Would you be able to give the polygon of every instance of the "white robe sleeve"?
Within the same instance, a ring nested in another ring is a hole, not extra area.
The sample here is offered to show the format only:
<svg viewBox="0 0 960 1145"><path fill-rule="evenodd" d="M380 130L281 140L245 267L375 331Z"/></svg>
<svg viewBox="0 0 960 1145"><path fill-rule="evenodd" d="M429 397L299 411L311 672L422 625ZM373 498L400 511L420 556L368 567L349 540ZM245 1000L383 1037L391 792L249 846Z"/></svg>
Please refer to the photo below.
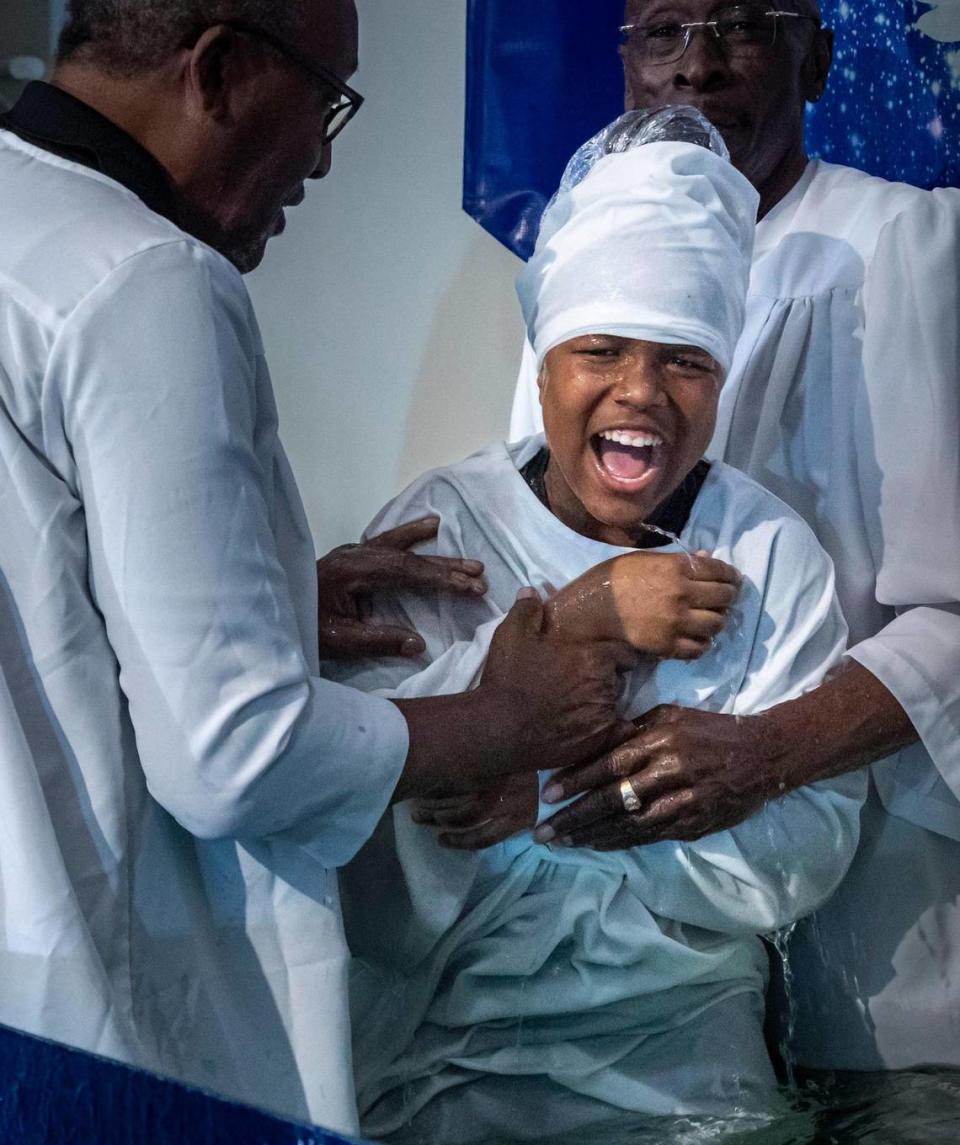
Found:
<svg viewBox="0 0 960 1145"><path fill-rule="evenodd" d="M536 361L530 340L525 338L520 370L512 406L509 441L517 441L543 431L543 420L538 391Z"/></svg>
<svg viewBox="0 0 960 1145"><path fill-rule="evenodd" d="M852 860L859 837L859 811L866 794L866 773L859 771L834 780L804 787L766 805L761 812L738 826L691 843L665 842L632 851L631 885L648 908L666 918L727 934L770 933L817 909L836 888ZM832 565L805 524L792 515L782 521L771 553L763 596L763 614L734 710L737 715L750 715L814 689L843 653L847 632L835 597Z"/></svg>
<svg viewBox="0 0 960 1145"><path fill-rule="evenodd" d="M276 553L273 491L283 475L263 461L279 454L258 438L274 432L270 392L248 297L237 277L216 254L185 240L146 250L111 272L69 318L51 358L49 384L60 389L86 517L92 592L106 620L150 793L193 834L201 837L280 838L304 848L326 867L347 862L375 828L396 784L407 753L406 723L394 705L311 675L285 572Z"/></svg>
<svg viewBox="0 0 960 1145"><path fill-rule="evenodd" d="M865 282L864 385L856 412L861 495L877 572L877 600L895 610L898 616L877 634L855 646L849 654L880 679L906 710L944 783L960 799L960 328L960 190L941 190L930 193L888 223L881 234Z"/></svg>

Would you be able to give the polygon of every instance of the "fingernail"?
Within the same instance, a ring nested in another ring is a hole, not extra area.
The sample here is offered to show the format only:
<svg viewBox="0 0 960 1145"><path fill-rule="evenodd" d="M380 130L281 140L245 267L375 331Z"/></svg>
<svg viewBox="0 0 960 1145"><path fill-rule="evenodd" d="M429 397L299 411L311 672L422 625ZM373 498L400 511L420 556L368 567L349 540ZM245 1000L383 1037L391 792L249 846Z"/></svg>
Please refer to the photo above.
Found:
<svg viewBox="0 0 960 1145"><path fill-rule="evenodd" d="M401 650L402 655L407 656L413 656L418 655L425 650L425 646L422 640L412 637L404 640Z"/></svg>
<svg viewBox="0 0 960 1145"><path fill-rule="evenodd" d="M474 575L480 575L484 570L484 566L483 562L474 560L464 560L463 563L464 569Z"/></svg>
<svg viewBox="0 0 960 1145"><path fill-rule="evenodd" d="M485 594L488 588L487 583L481 579L473 581L472 590L475 594L480 595Z"/></svg>
<svg viewBox="0 0 960 1145"><path fill-rule="evenodd" d="M536 589L530 586L520 587L517 593L516 600L539 599L539 594Z"/></svg>
<svg viewBox="0 0 960 1145"><path fill-rule="evenodd" d="M555 803L560 801L563 797L563 791L560 785L556 784L549 784L544 789L542 793L543 800L547 803Z"/></svg>
<svg viewBox="0 0 960 1145"><path fill-rule="evenodd" d="M553 827L548 824L542 824L536 828L533 835L535 842L543 844L552 842L555 838L556 833Z"/></svg>

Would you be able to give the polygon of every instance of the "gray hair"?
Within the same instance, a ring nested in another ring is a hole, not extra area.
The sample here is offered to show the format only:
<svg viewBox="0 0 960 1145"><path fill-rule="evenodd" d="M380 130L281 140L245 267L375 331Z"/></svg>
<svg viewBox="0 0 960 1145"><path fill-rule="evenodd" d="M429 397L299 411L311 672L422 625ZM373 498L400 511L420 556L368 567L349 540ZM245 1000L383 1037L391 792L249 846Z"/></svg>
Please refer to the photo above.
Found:
<svg viewBox="0 0 960 1145"><path fill-rule="evenodd" d="M236 20L260 26L277 36L296 42L303 23L305 0L70 0L69 14L59 40L58 62L71 61L93 63L115 74L130 77L159 68L178 49L188 44L205 29L218 23Z"/></svg>

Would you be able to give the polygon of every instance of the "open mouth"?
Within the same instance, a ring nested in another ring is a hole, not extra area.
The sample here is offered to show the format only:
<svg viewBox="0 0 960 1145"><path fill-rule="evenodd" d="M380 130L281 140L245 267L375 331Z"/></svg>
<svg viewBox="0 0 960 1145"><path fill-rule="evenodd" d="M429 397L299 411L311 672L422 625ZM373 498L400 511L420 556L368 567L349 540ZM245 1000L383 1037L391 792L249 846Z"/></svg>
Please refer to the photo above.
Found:
<svg viewBox="0 0 960 1145"><path fill-rule="evenodd" d="M666 444L660 436L652 433L621 430L607 430L594 435L591 442L601 475L609 486L622 492L635 492L649 484L665 464L667 452Z"/></svg>

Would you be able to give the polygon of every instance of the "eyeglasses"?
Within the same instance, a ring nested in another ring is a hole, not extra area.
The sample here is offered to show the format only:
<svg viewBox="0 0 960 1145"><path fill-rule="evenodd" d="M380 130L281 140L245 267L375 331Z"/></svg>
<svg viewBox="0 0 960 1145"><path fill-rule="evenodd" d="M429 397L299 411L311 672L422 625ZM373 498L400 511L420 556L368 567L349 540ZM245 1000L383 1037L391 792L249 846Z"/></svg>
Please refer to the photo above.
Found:
<svg viewBox="0 0 960 1145"><path fill-rule="evenodd" d="M743 57L763 54L773 47L776 40L778 20L782 18L813 21L820 28L821 22L818 17L780 10L771 10L749 5L736 5L716 11L712 20L684 23L667 15L655 17L646 23L620 26L621 45L643 63L664 65L678 61L688 48L693 31L698 28L710 28L727 57Z"/></svg>
<svg viewBox="0 0 960 1145"><path fill-rule="evenodd" d="M241 21L222 21L223 26L258 39L275 49L321 84L325 90L325 98L329 104L324 123L323 147L328 146L342 131L359 110L365 98L325 67L314 62L309 61L283 41L258 26Z"/></svg>

